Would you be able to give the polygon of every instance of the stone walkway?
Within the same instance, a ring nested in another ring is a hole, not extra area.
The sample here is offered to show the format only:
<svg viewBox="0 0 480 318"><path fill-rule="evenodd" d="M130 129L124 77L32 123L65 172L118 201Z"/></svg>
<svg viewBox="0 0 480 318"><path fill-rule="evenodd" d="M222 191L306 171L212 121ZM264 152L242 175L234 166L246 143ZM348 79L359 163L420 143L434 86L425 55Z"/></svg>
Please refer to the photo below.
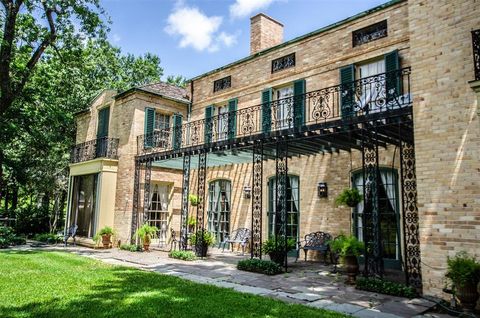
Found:
<svg viewBox="0 0 480 318"><path fill-rule="evenodd" d="M284 301L302 304L313 307L326 309L348 314L357 317L373 318L420 317L449 317L445 315L429 314L422 315L432 307L434 303L421 298L409 299L356 290L355 288L344 284L346 277L339 274L331 274L331 266L324 266L314 262L290 262L290 272L274 276L270 276L236 270L236 265L239 259L248 257L229 252L224 253L213 248L207 259L188 262L169 258L166 251L153 251L149 253L129 252L116 249L102 250L91 249L82 247L42 246L36 248L65 251L100 260L108 264L134 267L139 269L153 271L163 274L176 276L203 284L209 284L226 288L231 288L237 291L279 299ZM27 245L21 249L33 249Z"/></svg>

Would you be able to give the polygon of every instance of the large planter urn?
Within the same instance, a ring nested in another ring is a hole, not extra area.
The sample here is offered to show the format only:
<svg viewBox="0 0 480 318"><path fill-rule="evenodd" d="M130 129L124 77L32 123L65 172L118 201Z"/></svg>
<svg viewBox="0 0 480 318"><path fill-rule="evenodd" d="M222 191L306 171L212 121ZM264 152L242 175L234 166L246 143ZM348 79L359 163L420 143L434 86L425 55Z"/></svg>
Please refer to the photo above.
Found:
<svg viewBox="0 0 480 318"><path fill-rule="evenodd" d="M271 252L268 254L270 258L270 260L280 265L284 265L285 261L285 252L283 251L274 251L276 252Z"/></svg>
<svg viewBox="0 0 480 318"><path fill-rule="evenodd" d="M350 255L348 256L344 256L343 260L344 260L345 269L348 277L347 282L347 284L355 284L356 276L358 275L359 271L359 266L358 261L356 256L352 256Z"/></svg>
<svg viewBox="0 0 480 318"><path fill-rule="evenodd" d="M479 297L479 294L477 289L478 281L472 281L474 282L469 282L463 285L464 286L459 286L459 284L455 284L456 295L461 304L464 311L467 312L473 312Z"/></svg>
<svg viewBox="0 0 480 318"><path fill-rule="evenodd" d="M195 247L195 252L197 257L202 257L202 258L207 256L208 248L208 244L197 244Z"/></svg>
<svg viewBox="0 0 480 318"><path fill-rule="evenodd" d="M106 249L110 248L111 242L111 234L103 234L102 237L102 243L104 248Z"/></svg>

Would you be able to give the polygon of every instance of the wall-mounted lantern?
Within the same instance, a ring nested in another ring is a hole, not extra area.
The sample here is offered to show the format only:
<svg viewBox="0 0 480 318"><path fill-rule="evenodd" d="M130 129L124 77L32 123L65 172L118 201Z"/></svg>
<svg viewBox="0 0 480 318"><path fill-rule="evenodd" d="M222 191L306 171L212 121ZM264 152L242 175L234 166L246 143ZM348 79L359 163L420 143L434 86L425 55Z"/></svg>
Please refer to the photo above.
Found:
<svg viewBox="0 0 480 318"><path fill-rule="evenodd" d="M244 198L247 199L251 198L251 187L249 186L244 186L244 190L243 188L244 194Z"/></svg>
<svg viewBox="0 0 480 318"><path fill-rule="evenodd" d="M317 189L318 193L318 197L320 198L324 198L328 197L328 187L326 182L319 182L318 185Z"/></svg>

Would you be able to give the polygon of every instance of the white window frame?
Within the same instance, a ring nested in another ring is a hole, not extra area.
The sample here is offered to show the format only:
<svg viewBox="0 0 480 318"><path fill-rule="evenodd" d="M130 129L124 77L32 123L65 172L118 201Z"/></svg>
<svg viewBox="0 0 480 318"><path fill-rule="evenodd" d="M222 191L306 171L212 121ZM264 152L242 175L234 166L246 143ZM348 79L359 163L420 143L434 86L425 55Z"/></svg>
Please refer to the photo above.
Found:
<svg viewBox="0 0 480 318"><path fill-rule="evenodd" d="M294 90L293 83L289 83L289 84L275 88L273 90L273 100L274 100L272 112L275 118L274 123L274 129L279 130L288 128L293 125L293 102Z"/></svg>

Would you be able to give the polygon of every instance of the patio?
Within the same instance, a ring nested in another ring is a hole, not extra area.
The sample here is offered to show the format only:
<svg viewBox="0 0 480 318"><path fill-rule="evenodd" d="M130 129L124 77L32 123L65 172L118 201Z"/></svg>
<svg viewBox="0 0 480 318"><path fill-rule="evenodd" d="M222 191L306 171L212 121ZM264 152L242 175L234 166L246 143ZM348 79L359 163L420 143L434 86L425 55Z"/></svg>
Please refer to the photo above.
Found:
<svg viewBox="0 0 480 318"><path fill-rule="evenodd" d="M158 250L147 253L129 252L117 249L104 250L70 246L66 248L62 246L39 246L26 246L21 249L35 249L65 251L100 260L109 264L133 267L163 274L176 276L199 283L210 284L220 287L231 288L237 291L275 298L285 301L319 308L323 308L352 315L356 317L409 317L420 316L434 306L433 302L418 298L410 300L403 298L357 290L353 287L344 284L346 276L339 274L331 274L333 266L326 266L316 262L306 262L300 261L296 263L291 259L288 273L272 276L240 271L236 269L236 264L240 259L249 257L249 255L241 255L237 253L227 252L212 248L207 259L188 262L169 258L167 252ZM429 315L423 317L441 317L437 314Z"/></svg>

